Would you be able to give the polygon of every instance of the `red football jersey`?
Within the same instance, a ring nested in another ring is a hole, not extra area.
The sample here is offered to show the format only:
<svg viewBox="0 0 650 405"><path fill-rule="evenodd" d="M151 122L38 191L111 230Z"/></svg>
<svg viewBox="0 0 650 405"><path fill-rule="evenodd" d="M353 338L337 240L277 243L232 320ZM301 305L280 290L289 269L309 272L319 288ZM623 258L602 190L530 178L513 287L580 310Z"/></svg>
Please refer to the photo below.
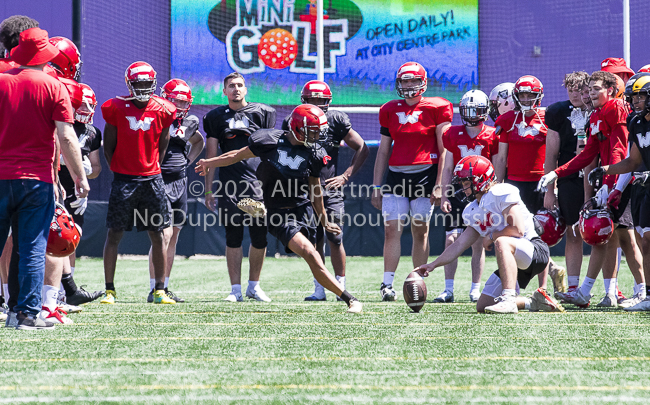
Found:
<svg viewBox="0 0 650 405"><path fill-rule="evenodd" d="M6 58L0 58L0 72L5 72L11 69L21 66L11 60Z"/></svg>
<svg viewBox="0 0 650 405"><path fill-rule="evenodd" d="M589 135L584 150L564 165L555 170L559 177L567 176L589 165L597 155L600 155L600 165L610 165L618 163L626 157L627 152L628 130L626 124L627 111L625 103L619 99L612 99L602 107L595 110L590 117ZM612 188L618 176L612 175L606 175L603 182Z"/></svg>
<svg viewBox="0 0 650 405"><path fill-rule="evenodd" d="M456 125L450 127L443 135L443 142L445 149L453 154L453 165L455 166L458 161L464 157L474 155L478 155L483 156L490 160L498 151L498 138L495 134L495 128L484 124L482 131L477 136L473 138L468 135L464 125Z"/></svg>
<svg viewBox="0 0 650 405"><path fill-rule="evenodd" d="M127 101L117 98L110 99L101 106L103 118L109 124L117 127L117 144L112 159L110 168L113 172L136 176L149 176L161 173L159 158L159 140L163 129L169 128L175 119L176 108L173 103L153 95L144 109L137 108L132 101Z"/></svg>
<svg viewBox="0 0 650 405"><path fill-rule="evenodd" d="M497 129L501 128L499 135L499 142L508 144L507 173L508 178L515 181L524 181L528 182L537 181L544 175L544 168L547 128L544 122L545 109L539 108L537 114L527 117L520 111L509 111L498 117L495 123Z"/></svg>
<svg viewBox="0 0 650 405"><path fill-rule="evenodd" d="M381 127L381 134L393 138L393 147L389 162L390 166L403 166L429 164L438 164L439 156L436 134L436 126L445 122L451 122L453 117L453 106L448 100L438 97L423 97L418 104L410 106L403 100L394 100L385 104L380 108L379 117Z"/></svg>

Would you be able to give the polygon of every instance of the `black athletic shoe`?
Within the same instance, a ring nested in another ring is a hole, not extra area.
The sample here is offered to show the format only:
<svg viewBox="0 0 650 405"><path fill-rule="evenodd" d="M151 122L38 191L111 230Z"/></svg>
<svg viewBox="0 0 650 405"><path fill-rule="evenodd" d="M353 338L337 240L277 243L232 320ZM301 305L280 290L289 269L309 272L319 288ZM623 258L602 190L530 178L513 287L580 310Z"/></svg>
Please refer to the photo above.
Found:
<svg viewBox="0 0 650 405"><path fill-rule="evenodd" d="M167 288L165 288L165 291L168 297L178 303L183 303L186 301L182 298L177 296L177 295Z"/></svg>
<svg viewBox="0 0 650 405"><path fill-rule="evenodd" d="M154 294L154 290L152 289L148 295L147 300L148 303L153 303L154 299L153 292Z"/></svg>
<svg viewBox="0 0 650 405"><path fill-rule="evenodd" d="M21 330L54 330L56 326L52 323L44 320L39 316L33 317L20 312L16 315L17 323L16 329Z"/></svg>
<svg viewBox="0 0 650 405"><path fill-rule="evenodd" d="M95 300L104 295L104 291L95 291L91 293L85 290L83 287L79 287L75 293L69 296L66 296L65 302L68 304L78 306Z"/></svg>

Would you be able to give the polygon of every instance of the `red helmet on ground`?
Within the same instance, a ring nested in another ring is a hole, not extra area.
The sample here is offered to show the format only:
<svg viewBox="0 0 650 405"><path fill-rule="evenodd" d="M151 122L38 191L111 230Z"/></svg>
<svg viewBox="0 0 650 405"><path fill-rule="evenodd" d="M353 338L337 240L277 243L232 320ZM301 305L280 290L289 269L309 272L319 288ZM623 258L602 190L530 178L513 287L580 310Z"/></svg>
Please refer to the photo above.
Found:
<svg viewBox="0 0 650 405"><path fill-rule="evenodd" d="M540 80L534 76L530 75L526 75L519 78L515 84L513 94L513 98L517 107L522 111L527 111L540 106L543 95L543 86ZM535 94L535 98L532 101L532 105L523 105L520 99L522 93L530 93Z"/></svg>
<svg viewBox="0 0 650 405"><path fill-rule="evenodd" d="M604 208L598 208L595 203L595 199L593 197L584 204L580 214L580 218L578 224L579 230L583 240L589 245L594 246L605 244L613 234L614 230L614 224L611 218L610 212Z"/></svg>
<svg viewBox="0 0 650 405"><path fill-rule="evenodd" d="M64 37L53 37L49 39L50 43L59 49L60 53L53 59L49 62L55 69L60 76L70 79L77 80L79 79L80 71L82 64L79 51L75 44L70 40Z"/></svg>
<svg viewBox="0 0 650 405"><path fill-rule="evenodd" d="M313 104L320 108L323 112L327 112L330 103L332 99L332 93L328 84L322 81L314 80L308 82L303 86L301 94L301 102L304 104ZM321 103L314 103L315 99L322 101Z"/></svg>
<svg viewBox="0 0 650 405"><path fill-rule="evenodd" d="M142 102L148 102L151 97L155 92L157 80L157 73L150 64L142 61L138 61L129 65L125 72L125 81L130 93L132 99ZM148 83L143 86L139 85L133 86L138 83Z"/></svg>
<svg viewBox="0 0 650 405"><path fill-rule="evenodd" d="M75 224L72 217L63 205L57 203L54 216L50 228L46 250L47 254L56 257L66 257L72 254L78 245L81 238L81 228Z"/></svg>
<svg viewBox="0 0 650 405"><path fill-rule="evenodd" d="M556 210L551 210L541 209L535 214L535 218L539 221L544 229L543 234L539 237L550 247L554 246L559 243L566 232L567 227L564 218L560 216L559 212Z"/></svg>
<svg viewBox="0 0 650 405"><path fill-rule="evenodd" d="M484 192L492 182L496 180L494 168L489 159L479 155L473 155L462 158L456 165L454 169L454 176L451 182L462 185L462 181L470 181L472 184L472 193L468 196L464 195L462 199L469 201L475 199L476 192ZM464 189L460 191L464 193Z"/></svg>
<svg viewBox="0 0 650 405"><path fill-rule="evenodd" d="M81 88L77 82L71 79L66 78L62 77L58 77L59 81L64 84L64 85L68 91L73 109L76 111L82 104L83 93Z"/></svg>
<svg viewBox="0 0 650 405"><path fill-rule="evenodd" d="M648 65L645 65L638 70L637 73L650 73L650 64L646 64Z"/></svg>
<svg viewBox="0 0 650 405"><path fill-rule="evenodd" d="M291 115L289 124L290 130L296 139L307 147L311 147L318 143L319 139L325 136L328 129L328 124L326 115L321 109L316 106L309 104L302 104L294 109Z"/></svg>
<svg viewBox="0 0 650 405"><path fill-rule="evenodd" d="M427 73L423 66L416 62L408 62L402 65L401 65L396 74L395 88L399 96L403 98L414 98L424 93L427 88ZM410 80L413 79L419 79L420 83L406 87L402 83L403 80Z"/></svg>
<svg viewBox="0 0 650 405"><path fill-rule="evenodd" d="M170 79L161 89L161 97L173 103L176 107L176 118L181 119L187 115L193 100L191 89L185 81L181 79Z"/></svg>
<svg viewBox="0 0 650 405"><path fill-rule="evenodd" d="M82 102L80 107L76 109L75 114L75 120L82 123L87 124L93 124L93 118L97 104L96 96L94 92L91 87L83 83L79 83L79 86L82 92Z"/></svg>

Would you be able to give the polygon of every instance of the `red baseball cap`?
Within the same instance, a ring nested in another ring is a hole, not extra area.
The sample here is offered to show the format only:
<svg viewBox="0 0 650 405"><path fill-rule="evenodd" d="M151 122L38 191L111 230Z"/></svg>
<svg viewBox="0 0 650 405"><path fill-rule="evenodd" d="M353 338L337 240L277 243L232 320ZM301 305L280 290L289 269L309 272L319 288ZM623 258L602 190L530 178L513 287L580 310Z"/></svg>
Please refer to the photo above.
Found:
<svg viewBox="0 0 650 405"><path fill-rule="evenodd" d="M601 71L604 71L612 73L627 73L630 75L634 75L635 73L634 71L627 67L625 60L622 58L607 58L601 62Z"/></svg>
<svg viewBox="0 0 650 405"><path fill-rule="evenodd" d="M49 41L48 35L47 31L37 28L31 28L20 33L19 43L11 52L10 56L13 61L23 66L34 66L43 64L48 62L58 55L60 51L53 45Z"/></svg>

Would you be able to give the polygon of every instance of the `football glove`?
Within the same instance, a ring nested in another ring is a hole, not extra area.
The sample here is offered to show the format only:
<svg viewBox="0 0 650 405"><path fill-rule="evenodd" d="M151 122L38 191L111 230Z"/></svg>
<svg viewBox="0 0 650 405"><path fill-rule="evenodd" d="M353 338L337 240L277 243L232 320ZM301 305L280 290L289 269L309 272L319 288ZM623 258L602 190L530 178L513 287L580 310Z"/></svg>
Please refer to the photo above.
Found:
<svg viewBox="0 0 650 405"><path fill-rule="evenodd" d="M641 185L645 187L650 185L650 171L645 171L647 172L635 172L631 175L633 175L632 184L635 185Z"/></svg>
<svg viewBox="0 0 650 405"><path fill-rule="evenodd" d="M600 207L605 207L607 206L607 202L609 195L609 189L607 185L603 185L596 193L595 197L597 206Z"/></svg>
<svg viewBox="0 0 650 405"><path fill-rule="evenodd" d="M555 181L558 177L557 173L554 171L552 171L540 178L536 191L540 192L546 192L547 190L547 186Z"/></svg>
<svg viewBox="0 0 650 405"><path fill-rule="evenodd" d="M238 208L254 217L263 217L266 215L267 211L263 203L249 198L244 198L237 203Z"/></svg>
<svg viewBox="0 0 650 405"><path fill-rule="evenodd" d="M601 167L597 167L591 171L588 176L588 180L590 185L596 188L599 188L602 184L603 178L605 174L605 170Z"/></svg>

